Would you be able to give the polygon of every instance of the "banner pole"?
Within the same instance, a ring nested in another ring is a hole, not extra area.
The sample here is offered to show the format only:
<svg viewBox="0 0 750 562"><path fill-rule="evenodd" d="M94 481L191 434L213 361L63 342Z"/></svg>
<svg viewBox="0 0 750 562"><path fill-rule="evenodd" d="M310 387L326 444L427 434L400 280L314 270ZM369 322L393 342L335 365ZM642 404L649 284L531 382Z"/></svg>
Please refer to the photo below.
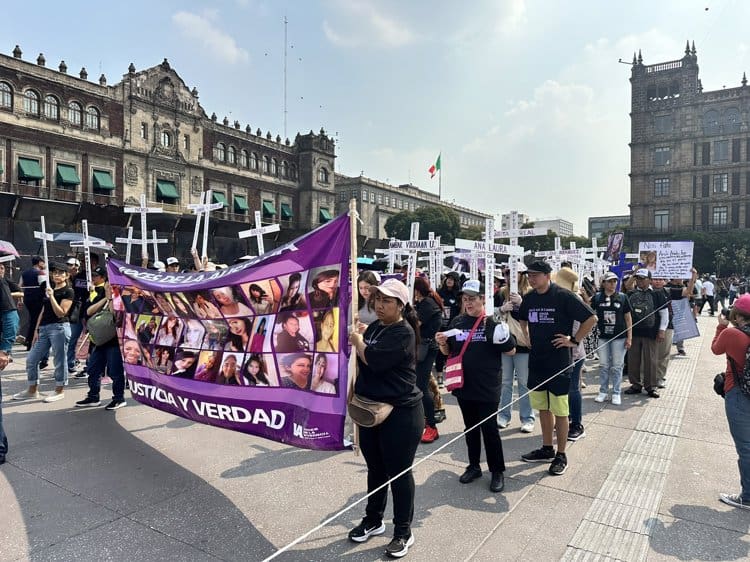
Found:
<svg viewBox="0 0 750 562"><path fill-rule="evenodd" d="M357 330L358 320L358 309L356 305L358 293L357 272L357 257L358 253L357 242L357 226L358 214L356 204L356 199L352 198L349 203L350 235L350 306L352 322L349 330L353 331ZM357 374L356 351L352 346L349 361L349 393L347 399L354 394L354 390ZM356 423L353 423L353 449L356 456L359 456L359 428Z"/></svg>

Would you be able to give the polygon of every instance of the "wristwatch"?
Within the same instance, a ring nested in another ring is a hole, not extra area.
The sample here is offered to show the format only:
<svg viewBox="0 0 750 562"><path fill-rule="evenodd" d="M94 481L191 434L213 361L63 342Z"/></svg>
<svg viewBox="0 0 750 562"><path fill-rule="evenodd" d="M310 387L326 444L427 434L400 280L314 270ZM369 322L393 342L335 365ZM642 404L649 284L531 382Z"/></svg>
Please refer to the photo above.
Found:
<svg viewBox="0 0 750 562"><path fill-rule="evenodd" d="M569 340L572 344L577 345L580 343L576 340L574 336L570 336Z"/></svg>

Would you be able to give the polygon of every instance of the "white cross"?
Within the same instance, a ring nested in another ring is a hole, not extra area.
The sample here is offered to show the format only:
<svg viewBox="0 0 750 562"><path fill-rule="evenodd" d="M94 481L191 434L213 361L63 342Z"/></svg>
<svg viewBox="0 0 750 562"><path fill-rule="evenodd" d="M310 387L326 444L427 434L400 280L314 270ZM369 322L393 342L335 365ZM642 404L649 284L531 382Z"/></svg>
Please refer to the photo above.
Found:
<svg viewBox="0 0 750 562"><path fill-rule="evenodd" d="M140 239L133 239L133 228L131 225L128 229L128 234L126 238L121 237L117 237L114 242L126 244L126 249L125 262L128 263L130 262L131 254L131 244L134 242L140 242Z"/></svg>
<svg viewBox="0 0 750 562"><path fill-rule="evenodd" d="M494 238L509 238L510 246L520 247L518 238L545 235L547 231L544 227L525 228L524 230L519 223L519 218L518 211L510 211L510 221L509 228L495 231ZM508 262L510 273L510 284L509 289L511 293L518 293L518 276L519 264L523 258L523 254L520 256L509 256Z"/></svg>
<svg viewBox="0 0 750 562"><path fill-rule="evenodd" d="M130 213L137 213L141 215L141 234L142 258L145 262L148 258L148 243L147 220L147 213L163 213L163 208L152 208L147 206L146 194L142 194L140 197L140 207L125 207L123 212Z"/></svg>
<svg viewBox="0 0 750 562"><path fill-rule="evenodd" d="M50 287L49 276L49 266L47 245L47 241L52 241L54 237L46 232L45 217L41 215L40 219L41 223L41 232L37 231L34 231L34 238L41 239L43 248L43 254L45 265L44 273L42 275L43 279L46 283L46 287Z"/></svg>
<svg viewBox="0 0 750 562"><path fill-rule="evenodd" d="M407 285L410 301L413 300L414 286L416 275L417 256L419 251L430 251L439 248L440 244L439 238L433 238L425 240L419 240L419 223L414 221L411 225L410 237L409 240L398 240L392 238L389 244L389 249L393 251L398 249L407 255Z"/></svg>
<svg viewBox="0 0 750 562"><path fill-rule="evenodd" d="M196 223L194 233L192 248L197 250L197 242L201 219L204 218L204 227L201 258L207 258L207 249L209 233L209 217L211 211L223 208L224 204L220 202L215 203L211 203L212 195L212 190L210 189L201 195L200 204L187 204L187 208L192 210L196 217Z"/></svg>
<svg viewBox="0 0 750 562"><path fill-rule="evenodd" d="M81 241L75 242L71 242L70 245L73 248L84 248L85 268L87 287L90 288L93 286L91 274L91 262L90 257L91 247L101 248L105 248L109 245L105 242L100 240L91 240L88 233L88 228L87 219L82 219L82 233L83 237Z"/></svg>
<svg viewBox="0 0 750 562"><path fill-rule="evenodd" d="M395 258L407 255L407 253L398 247L390 247L391 242L395 241L395 238L391 238L389 242L389 248L385 249L376 249L374 253L384 255L388 257L388 273L393 274L395 266Z"/></svg>
<svg viewBox="0 0 750 562"><path fill-rule="evenodd" d="M158 238L156 229L153 229L152 232L153 237L148 241L153 244L154 256L154 262L159 261L158 244L163 243L167 243L169 239L162 239Z"/></svg>
<svg viewBox="0 0 750 562"><path fill-rule="evenodd" d="M262 256L265 252L263 237L263 234L280 231L280 225L276 223L265 226L262 226L261 211L254 211L255 228L242 231L238 233L239 238L243 238L256 237L258 252L258 256Z"/></svg>

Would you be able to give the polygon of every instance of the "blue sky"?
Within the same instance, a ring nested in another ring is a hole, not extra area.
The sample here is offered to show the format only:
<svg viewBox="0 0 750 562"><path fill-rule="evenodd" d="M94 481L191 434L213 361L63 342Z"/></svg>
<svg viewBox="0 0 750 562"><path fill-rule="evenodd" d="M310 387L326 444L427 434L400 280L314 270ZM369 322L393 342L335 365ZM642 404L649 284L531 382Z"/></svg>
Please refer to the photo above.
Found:
<svg viewBox="0 0 750 562"><path fill-rule="evenodd" d="M15 2L4 6L0 23L1 51L7 55L19 43L27 61L43 52L51 68L64 58L71 74L85 66L94 81L103 71L111 85L119 80L132 60L139 70L158 64L165 56L190 87L197 86L204 110L283 136L283 84L284 16L288 17L288 136L323 127L338 140L337 170L347 174L360 174L395 184L410 182L437 193L437 178L430 180L426 170L442 150L444 198L494 214L517 209L535 218L562 217L574 221L576 233L585 235L587 216L628 213L630 69L616 60L631 60L633 51L641 48L646 65L681 58L686 39L695 40L704 90L738 86L744 70L749 70L750 43L743 25L750 15L750 4L738 1L636 1L625 3L590 1L475 0L471 2L371 0L272 1L240 0L102 3L69 1L63 3Z"/></svg>

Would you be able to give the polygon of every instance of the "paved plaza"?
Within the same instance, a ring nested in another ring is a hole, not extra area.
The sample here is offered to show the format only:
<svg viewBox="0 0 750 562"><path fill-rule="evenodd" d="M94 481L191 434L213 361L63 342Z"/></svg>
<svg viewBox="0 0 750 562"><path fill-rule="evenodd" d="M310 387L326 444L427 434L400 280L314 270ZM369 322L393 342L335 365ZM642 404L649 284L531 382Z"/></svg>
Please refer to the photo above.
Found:
<svg viewBox="0 0 750 562"><path fill-rule="evenodd" d="M130 402L127 408L116 411L74 409L73 404L86 394L86 380L73 380L63 402L11 402L10 395L25 388L24 352L20 351L2 377L5 424L11 447L7 463L0 467L0 560L131 560L140 562L182 560L262 560L363 495L365 488L364 460L350 452L324 453L297 449L250 436L197 424ZM713 376L725 363L709 351L716 318L702 317L699 322L704 337L687 342L687 357L673 358L661 399L625 396L621 407L593 402L598 390L596 369L587 373L588 388L584 389L584 420L587 436L568 448L569 470L560 478L547 475L547 465L522 463L519 455L539 446L541 439L538 424L533 435L520 434L517 413L502 434L507 465L505 493L493 494L488 490L489 474L466 486L457 481L467 462L463 439L443 450L416 468L417 491L414 530L416 541L407 558L413 560L742 560L750 557L750 514L719 503L718 493L740 491L736 457L720 399L710 388ZM345 532L360 520L364 509L360 504L277 559L282 560L381 560L392 529L389 512L387 534L360 545L347 541ZM461 431L460 413L452 397L447 398L448 419L439 426L441 438L433 444L419 446L418 457L424 457ZM45 370L42 391L53 388L51 368ZM105 388L102 397L104 404L111 397Z"/></svg>

